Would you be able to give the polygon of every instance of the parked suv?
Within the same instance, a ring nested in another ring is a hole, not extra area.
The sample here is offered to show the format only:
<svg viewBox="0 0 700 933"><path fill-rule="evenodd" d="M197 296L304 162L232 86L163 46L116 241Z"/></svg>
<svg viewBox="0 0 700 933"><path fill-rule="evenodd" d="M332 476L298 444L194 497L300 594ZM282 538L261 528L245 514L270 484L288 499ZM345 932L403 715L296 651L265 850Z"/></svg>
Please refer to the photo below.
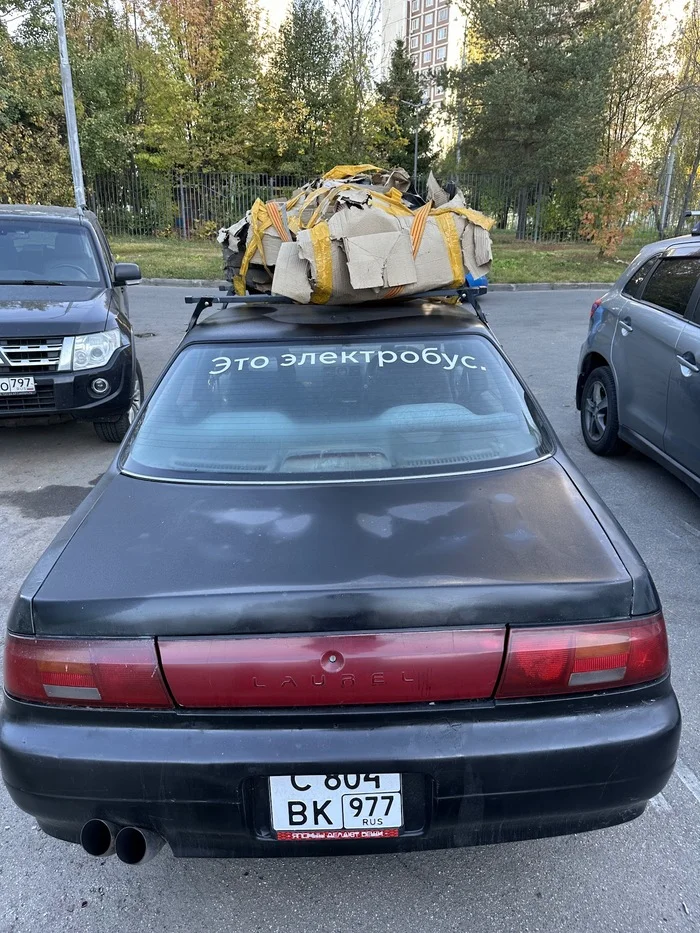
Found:
<svg viewBox="0 0 700 933"><path fill-rule="evenodd" d="M629 445L654 458L700 495L700 228L699 233L654 243L644 248L609 292L592 306L589 333L581 351L576 397L585 442L594 453L605 456L620 453Z"/></svg>
<svg viewBox="0 0 700 933"><path fill-rule="evenodd" d="M143 395L143 379L135 354L125 286L141 278L137 264L115 262L104 234L94 213L67 208L0 205L0 425L49 417L93 422L98 437L109 442L121 442L140 406Z"/></svg>

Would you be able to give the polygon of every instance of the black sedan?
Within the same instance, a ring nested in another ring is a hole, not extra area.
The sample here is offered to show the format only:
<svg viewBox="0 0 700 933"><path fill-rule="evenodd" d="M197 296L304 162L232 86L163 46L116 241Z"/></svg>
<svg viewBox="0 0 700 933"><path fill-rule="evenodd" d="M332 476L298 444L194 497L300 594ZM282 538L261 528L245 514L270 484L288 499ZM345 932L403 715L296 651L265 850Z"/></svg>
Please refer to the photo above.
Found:
<svg viewBox="0 0 700 933"><path fill-rule="evenodd" d="M382 852L479 844L603 828L635 818L668 781L676 758L681 718L670 680L665 624L651 576L625 534L566 456L537 404L512 369L490 329L469 307L410 301L400 306L326 309L258 305L213 313L190 329L126 439L118 458L30 573L11 612L5 657L5 699L0 726L0 763L11 796L47 833L130 863L144 862L166 841L176 856L271 856Z"/></svg>

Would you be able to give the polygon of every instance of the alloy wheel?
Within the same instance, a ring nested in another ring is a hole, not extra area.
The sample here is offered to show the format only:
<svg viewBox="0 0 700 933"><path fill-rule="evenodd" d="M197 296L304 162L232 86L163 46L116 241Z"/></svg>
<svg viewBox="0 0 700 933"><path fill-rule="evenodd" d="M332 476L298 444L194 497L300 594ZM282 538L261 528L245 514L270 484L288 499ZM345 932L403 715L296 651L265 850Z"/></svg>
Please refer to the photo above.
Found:
<svg viewBox="0 0 700 933"><path fill-rule="evenodd" d="M586 430L591 440L598 441L603 437L607 426L608 416L608 397L605 387L601 381L596 380L592 384L585 402L585 422Z"/></svg>

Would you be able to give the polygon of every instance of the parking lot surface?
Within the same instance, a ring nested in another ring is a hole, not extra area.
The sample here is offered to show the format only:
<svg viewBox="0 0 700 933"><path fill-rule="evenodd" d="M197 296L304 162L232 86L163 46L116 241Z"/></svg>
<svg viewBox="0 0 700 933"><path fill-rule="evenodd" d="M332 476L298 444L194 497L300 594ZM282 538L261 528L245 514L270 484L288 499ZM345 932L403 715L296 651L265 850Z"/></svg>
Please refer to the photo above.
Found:
<svg viewBox="0 0 700 933"><path fill-rule="evenodd" d="M596 459L582 443L573 396L579 347L586 333L589 306L597 294L578 291L491 293L483 303L495 332L544 407L566 449L616 515L648 563L660 592L669 628L674 682L684 716L681 762L663 795L654 800L644 816L631 824L591 834L470 849L375 857L224 861L174 860L167 850L145 867L130 869L115 859L93 860L79 848L45 837L0 788L0 933L167 930L171 933L362 931L452 931L462 933L596 933L700 930L700 736L698 658L700 654L700 500L650 460L632 453L618 460ZM19 584L58 529L106 468L116 449L98 441L90 425L0 429L0 623L4 621ZM190 313L181 299L191 289L138 286L130 292L139 353L148 389L176 345Z"/></svg>

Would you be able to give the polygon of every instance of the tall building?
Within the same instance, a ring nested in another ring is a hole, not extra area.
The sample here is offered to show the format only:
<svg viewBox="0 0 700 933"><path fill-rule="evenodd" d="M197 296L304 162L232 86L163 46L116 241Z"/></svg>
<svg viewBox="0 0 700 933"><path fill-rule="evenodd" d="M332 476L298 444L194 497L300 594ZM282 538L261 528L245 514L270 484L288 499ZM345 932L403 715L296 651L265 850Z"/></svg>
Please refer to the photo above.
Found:
<svg viewBox="0 0 700 933"><path fill-rule="evenodd" d="M431 101L440 102L445 94L434 80L435 73L445 67L451 68L459 65L464 56L466 37L466 17L456 2L448 0L382 0L382 72L384 76L388 69L392 49L397 38L404 38L415 71L425 77Z"/></svg>

